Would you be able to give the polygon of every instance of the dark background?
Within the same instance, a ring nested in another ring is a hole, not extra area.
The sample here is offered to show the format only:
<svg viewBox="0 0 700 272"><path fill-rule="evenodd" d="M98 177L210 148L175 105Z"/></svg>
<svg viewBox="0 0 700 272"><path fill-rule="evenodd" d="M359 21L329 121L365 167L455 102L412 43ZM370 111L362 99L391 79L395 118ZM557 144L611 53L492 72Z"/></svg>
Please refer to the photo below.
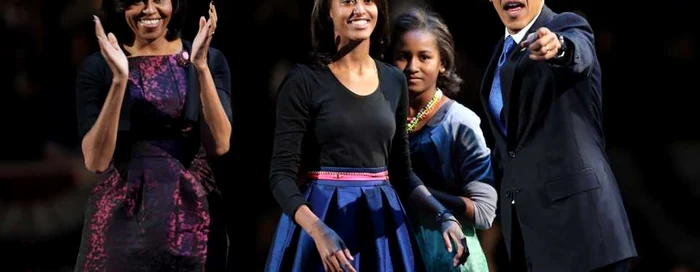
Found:
<svg viewBox="0 0 700 272"><path fill-rule="evenodd" d="M603 77L605 131L608 142L608 151L627 209L640 257L633 263L633 271L700 271L700 224L697 219L700 196L700 144L696 124L699 108L693 93L697 91L697 1L674 0L642 2L620 1L546 1L555 12L572 11L587 17L594 30ZM0 99L0 204L0 271L72 271L78 248L87 194L96 181L95 176L84 170L77 133L75 109L75 75L84 57L97 49L91 15L98 13L100 0L0 0L0 58L2 65ZM230 225L232 270L250 264L262 270L272 232L280 212L267 187L267 175L274 122L273 96L281 78L292 63L304 60L310 44L309 17L313 1L268 0L250 1L216 0L220 20L212 46L221 50L228 58L234 83L232 102L234 111L232 149L227 155L215 161L218 183L226 199ZM392 16L413 4L426 4L445 18L456 40L459 73L465 80L459 101L483 117L483 109L478 100L478 87L494 46L504 29L489 1L395 1L390 1ZM507 258L497 225L479 235L493 271L507 271ZM188 22L183 37L191 40L196 33L198 16L206 14L208 2L190 0ZM482 127L490 139L486 123Z"/></svg>

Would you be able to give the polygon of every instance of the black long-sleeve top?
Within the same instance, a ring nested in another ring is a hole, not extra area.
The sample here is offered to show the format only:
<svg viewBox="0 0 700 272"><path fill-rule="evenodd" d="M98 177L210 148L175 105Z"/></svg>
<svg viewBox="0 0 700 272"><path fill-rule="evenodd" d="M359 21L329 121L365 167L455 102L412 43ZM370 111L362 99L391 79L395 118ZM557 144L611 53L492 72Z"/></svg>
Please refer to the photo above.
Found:
<svg viewBox="0 0 700 272"><path fill-rule="evenodd" d="M285 77L280 86L277 101L276 125L273 150L270 169L269 184L275 198L286 214L292 217L299 206L307 204L296 183L300 168L308 171L317 170L321 167L341 167L366 168L387 167L392 184L400 195L406 195L416 187L423 184L411 169L406 126L408 111L408 91L405 76L396 68L380 61L375 61L379 76L379 88L370 95L362 96L347 89L334 75L328 67L316 68L300 64L293 67Z"/></svg>

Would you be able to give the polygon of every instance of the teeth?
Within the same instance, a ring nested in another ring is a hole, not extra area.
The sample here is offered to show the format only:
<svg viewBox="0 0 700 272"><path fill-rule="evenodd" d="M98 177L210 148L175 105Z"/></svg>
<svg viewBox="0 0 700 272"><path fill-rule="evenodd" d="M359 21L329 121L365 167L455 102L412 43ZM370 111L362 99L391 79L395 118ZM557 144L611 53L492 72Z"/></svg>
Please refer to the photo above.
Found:
<svg viewBox="0 0 700 272"><path fill-rule="evenodd" d="M506 3L504 7L507 9L514 8L516 8L520 6L520 3L510 2L511 3Z"/></svg>
<svg viewBox="0 0 700 272"><path fill-rule="evenodd" d="M150 19L146 20L140 20L140 23L147 26L154 26L158 24L160 20L161 19Z"/></svg>
<svg viewBox="0 0 700 272"><path fill-rule="evenodd" d="M368 23L368 21L366 20L355 20L357 21L352 21L352 24L361 25Z"/></svg>

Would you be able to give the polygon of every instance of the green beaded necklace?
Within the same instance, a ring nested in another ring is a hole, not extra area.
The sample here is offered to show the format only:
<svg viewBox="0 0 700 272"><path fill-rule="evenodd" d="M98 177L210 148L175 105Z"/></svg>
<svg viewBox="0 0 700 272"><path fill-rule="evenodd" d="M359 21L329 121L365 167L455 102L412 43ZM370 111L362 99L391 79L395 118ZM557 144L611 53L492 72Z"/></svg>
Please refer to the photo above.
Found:
<svg viewBox="0 0 700 272"><path fill-rule="evenodd" d="M417 113L415 117L411 117L407 118L407 131L410 133L414 132L419 122L426 118L426 117L440 100L443 94L441 90L438 88L434 95L428 103Z"/></svg>

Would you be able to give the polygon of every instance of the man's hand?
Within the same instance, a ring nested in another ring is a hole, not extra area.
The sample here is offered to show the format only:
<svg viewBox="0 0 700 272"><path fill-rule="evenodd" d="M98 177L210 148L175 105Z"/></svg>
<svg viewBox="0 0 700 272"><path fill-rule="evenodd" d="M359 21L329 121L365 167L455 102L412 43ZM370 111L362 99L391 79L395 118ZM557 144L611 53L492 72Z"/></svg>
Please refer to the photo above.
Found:
<svg viewBox="0 0 700 272"><path fill-rule="evenodd" d="M530 53L529 57L534 60L539 61L552 59L558 55L559 51L562 46L556 34L547 28L543 27L534 32L529 34L525 40L520 43L520 47L524 49L526 48Z"/></svg>

